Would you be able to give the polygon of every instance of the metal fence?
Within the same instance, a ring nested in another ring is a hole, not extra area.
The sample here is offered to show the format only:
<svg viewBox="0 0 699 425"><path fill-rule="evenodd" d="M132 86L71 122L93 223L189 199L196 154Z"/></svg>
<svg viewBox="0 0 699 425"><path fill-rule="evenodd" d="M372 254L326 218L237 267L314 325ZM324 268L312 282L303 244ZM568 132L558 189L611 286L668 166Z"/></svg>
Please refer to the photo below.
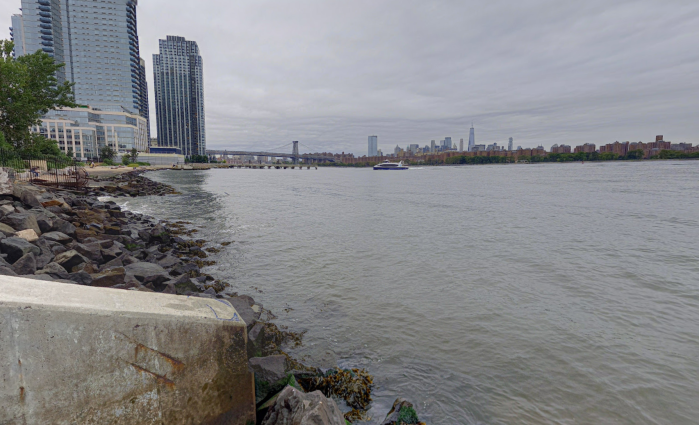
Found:
<svg viewBox="0 0 699 425"><path fill-rule="evenodd" d="M19 154L15 152L0 149L0 166L8 172L11 181L22 181L40 185L73 189L82 189L88 185L88 175L81 163L71 158L60 156Z"/></svg>

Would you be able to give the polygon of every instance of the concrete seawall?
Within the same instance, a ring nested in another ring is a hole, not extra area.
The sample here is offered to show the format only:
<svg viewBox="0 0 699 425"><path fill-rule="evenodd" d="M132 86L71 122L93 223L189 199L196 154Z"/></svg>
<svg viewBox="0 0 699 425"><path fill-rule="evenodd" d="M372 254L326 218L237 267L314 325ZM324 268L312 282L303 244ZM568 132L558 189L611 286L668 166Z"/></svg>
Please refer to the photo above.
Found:
<svg viewBox="0 0 699 425"><path fill-rule="evenodd" d="M245 324L231 305L222 300L92 287L0 276L0 423L5 424L247 424L255 421L255 399L252 373L247 370L246 335Z"/></svg>

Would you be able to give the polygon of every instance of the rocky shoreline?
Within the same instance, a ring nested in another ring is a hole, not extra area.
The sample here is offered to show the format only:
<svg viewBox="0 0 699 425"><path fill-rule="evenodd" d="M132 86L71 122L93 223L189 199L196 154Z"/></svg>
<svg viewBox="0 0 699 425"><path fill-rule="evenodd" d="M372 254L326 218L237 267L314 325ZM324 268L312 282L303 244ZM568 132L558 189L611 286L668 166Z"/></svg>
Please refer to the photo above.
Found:
<svg viewBox="0 0 699 425"><path fill-rule="evenodd" d="M213 244L195 237L197 230L188 222L159 221L151 217L123 210L114 201L100 202L98 196L161 196L178 193L171 187L142 176L143 171L134 171L99 181L100 187L87 187L83 193L45 188L20 183L0 188L0 274L82 285L220 299L231 304L247 325L249 366L255 374L256 400L258 407L257 424L274 425L297 423L342 425L357 420L367 420L366 411L371 401L372 377L364 370L320 369L303 365L283 351L284 347L302 344L302 335L280 328L272 322L274 315L251 297L230 292L229 284L203 272L203 268L216 262L209 257L224 249L229 243ZM420 424L412 404L399 398L381 425ZM350 411L342 415L334 399L344 399Z"/></svg>

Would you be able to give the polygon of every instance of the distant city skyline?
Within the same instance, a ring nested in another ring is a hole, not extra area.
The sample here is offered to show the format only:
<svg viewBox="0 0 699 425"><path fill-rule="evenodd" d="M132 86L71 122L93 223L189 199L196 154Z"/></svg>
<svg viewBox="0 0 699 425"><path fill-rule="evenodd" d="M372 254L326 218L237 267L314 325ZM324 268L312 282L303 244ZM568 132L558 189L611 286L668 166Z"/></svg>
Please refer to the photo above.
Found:
<svg viewBox="0 0 699 425"><path fill-rule="evenodd" d="M697 143L699 123L694 116L699 107L695 27L699 27L699 2L662 3L608 2L597 0L553 4L456 2L407 4L394 0L358 4L301 0L293 3L227 2L212 0L206 4L178 0L138 2L139 52L146 62L148 86L153 88L152 55L158 51L158 39L174 33L196 41L207 60L205 72L207 147L271 148L296 139L318 151L364 153L367 134L379 134L384 148L443 139L445 135L466 141L471 121L475 121L480 140L505 146L511 136L523 147L587 143L605 144L620 140L652 142L648 135L663 132L675 142ZM8 38L11 15L20 13L20 0L0 3L0 15ZM150 92L151 118L155 110L155 96ZM156 137L155 120L151 119L152 137ZM629 32L630 27L644 29Z"/></svg>

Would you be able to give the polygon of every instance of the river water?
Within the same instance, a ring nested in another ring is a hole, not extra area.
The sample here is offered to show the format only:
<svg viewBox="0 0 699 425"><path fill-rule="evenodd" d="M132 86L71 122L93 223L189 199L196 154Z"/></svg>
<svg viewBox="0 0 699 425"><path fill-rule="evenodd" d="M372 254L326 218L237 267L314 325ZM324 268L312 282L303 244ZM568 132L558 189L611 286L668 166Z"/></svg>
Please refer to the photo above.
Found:
<svg viewBox="0 0 699 425"><path fill-rule="evenodd" d="M206 272L230 282L233 290L251 295L278 316L276 323L305 333L304 347L293 351L295 356L320 366L364 367L374 374L376 385L371 413L375 421L383 419L397 395L413 401L422 420L437 424L699 424L699 161L649 162L428 167L399 172L375 172L369 169L160 171L148 177L175 186L183 195L120 200L131 209L163 219L183 219L204 227L199 236L213 242L233 241Z"/></svg>

